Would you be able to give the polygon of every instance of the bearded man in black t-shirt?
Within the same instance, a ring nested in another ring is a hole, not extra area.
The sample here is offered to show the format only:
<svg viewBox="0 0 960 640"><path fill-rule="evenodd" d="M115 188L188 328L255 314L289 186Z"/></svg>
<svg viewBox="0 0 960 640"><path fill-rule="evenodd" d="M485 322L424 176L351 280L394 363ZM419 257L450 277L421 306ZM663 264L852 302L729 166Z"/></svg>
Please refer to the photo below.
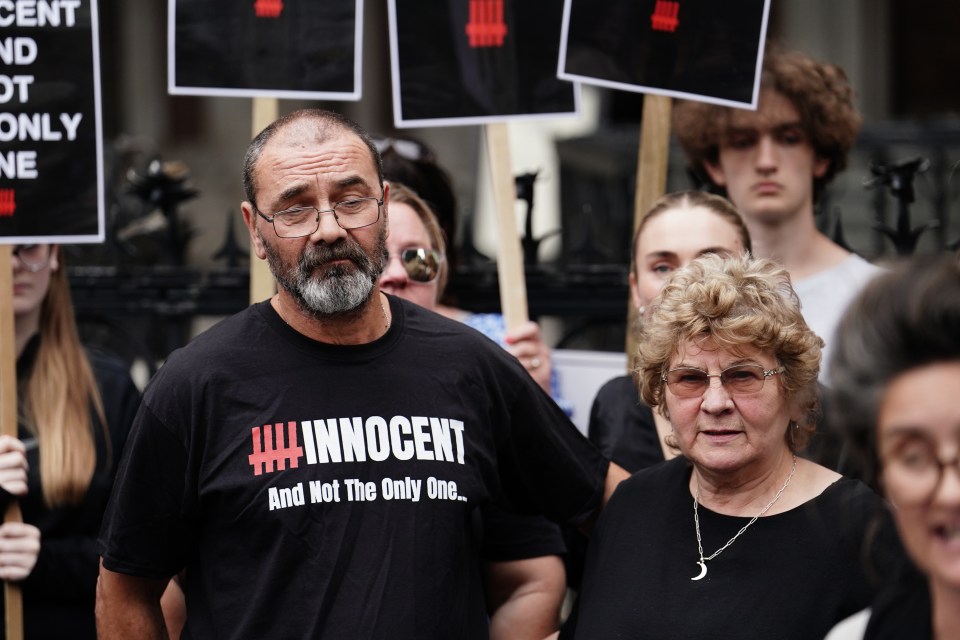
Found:
<svg viewBox="0 0 960 640"><path fill-rule="evenodd" d="M158 599L171 575L182 574L188 610L182 638L486 638L487 626L472 517L478 505L492 503L586 527L625 472L603 458L513 357L476 331L379 291L377 282L384 265L389 186L383 183L377 151L365 131L335 113L304 109L279 119L254 139L245 157L243 213L257 256L267 260L279 286L277 295L225 320L170 356L148 388L122 461L100 539L102 562L97 609L100 638L161 638L164 622Z"/></svg>

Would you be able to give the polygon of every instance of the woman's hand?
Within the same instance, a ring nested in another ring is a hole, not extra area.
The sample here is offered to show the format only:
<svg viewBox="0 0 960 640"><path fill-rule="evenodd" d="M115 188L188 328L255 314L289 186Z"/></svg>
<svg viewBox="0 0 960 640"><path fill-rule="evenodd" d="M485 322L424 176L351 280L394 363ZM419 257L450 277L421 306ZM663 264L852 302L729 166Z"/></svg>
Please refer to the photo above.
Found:
<svg viewBox="0 0 960 640"><path fill-rule="evenodd" d="M548 394L551 390L552 361L550 348L543 342L539 325L532 321L528 321L515 330L506 332L505 340L509 352L517 358L533 378Z"/></svg>
<svg viewBox="0 0 960 640"><path fill-rule="evenodd" d="M15 581L21 581L30 575L36 563L40 549L40 530L36 527L27 523L15 522L0 524L0 579Z"/></svg>
<svg viewBox="0 0 960 640"><path fill-rule="evenodd" d="M0 438L0 488L15 496L23 496L28 492L27 480L27 470L28 466L25 445L19 439L4 434Z"/></svg>

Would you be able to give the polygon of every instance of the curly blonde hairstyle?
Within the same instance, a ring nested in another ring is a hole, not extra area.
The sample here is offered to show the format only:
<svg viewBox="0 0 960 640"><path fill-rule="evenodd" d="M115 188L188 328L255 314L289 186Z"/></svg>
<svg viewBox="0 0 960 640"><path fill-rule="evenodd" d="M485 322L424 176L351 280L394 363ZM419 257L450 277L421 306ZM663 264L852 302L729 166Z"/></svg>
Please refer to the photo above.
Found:
<svg viewBox="0 0 960 640"><path fill-rule="evenodd" d="M654 301L652 313L640 329L635 375L643 401L667 417L662 376L668 370L671 360L685 343L710 338L718 347L737 353L747 346L772 354L785 371L778 377L788 399L804 418L798 422L791 422L786 434L787 445L795 452L804 449L814 431L819 410L818 375L823 342L807 325L800 311L800 302L791 285L787 271L773 261L745 256L727 257L706 254L677 271Z"/></svg>
<svg viewBox="0 0 960 640"><path fill-rule="evenodd" d="M854 91L841 67L815 60L800 52L784 52L772 46L764 56L761 79L761 89L771 89L789 99L798 111L803 128L817 156L830 161L825 175L814 180L814 195L818 198L824 187L847 165L847 158L861 127L862 117L854 106ZM678 101L673 110L673 130L695 173L705 180L710 180L704 168L705 163L716 164L719 158L719 150L728 133L733 110L729 107L692 101Z"/></svg>

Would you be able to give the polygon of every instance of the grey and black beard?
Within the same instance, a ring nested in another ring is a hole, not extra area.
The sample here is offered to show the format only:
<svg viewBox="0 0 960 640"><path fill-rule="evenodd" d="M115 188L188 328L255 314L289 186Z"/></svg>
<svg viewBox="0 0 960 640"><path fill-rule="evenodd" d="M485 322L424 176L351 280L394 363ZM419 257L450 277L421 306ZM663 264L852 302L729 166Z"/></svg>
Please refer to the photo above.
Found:
<svg viewBox="0 0 960 640"><path fill-rule="evenodd" d="M269 267L279 286L291 294L301 309L317 318L352 315L360 310L370 298L374 286L385 268L386 242L386 225L378 236L374 254L381 258L375 263L355 241L340 240L331 245L325 244L308 245L294 266L285 267L279 254L270 243L263 241ZM332 260L350 260L354 265L353 269L340 265L327 268L321 276L315 271Z"/></svg>

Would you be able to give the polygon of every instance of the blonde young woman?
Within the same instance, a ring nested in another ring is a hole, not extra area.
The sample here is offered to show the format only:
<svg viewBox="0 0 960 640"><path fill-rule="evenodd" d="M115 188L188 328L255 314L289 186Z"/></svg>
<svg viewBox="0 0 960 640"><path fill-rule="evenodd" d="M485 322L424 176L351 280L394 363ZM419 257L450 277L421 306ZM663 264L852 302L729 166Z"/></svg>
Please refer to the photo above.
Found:
<svg viewBox="0 0 960 640"><path fill-rule="evenodd" d="M125 369L116 361L86 352L79 342L61 248L55 245L29 244L14 246L12 263L18 390L18 438L0 435L0 499L4 508L13 499L19 500L24 522L0 524L0 578L20 583L23 592L25 638L96 638L93 610L98 569L96 538L105 505L112 486L117 461L139 400L139 393Z"/></svg>
<svg viewBox="0 0 960 640"><path fill-rule="evenodd" d="M630 282L631 300L642 320L652 301L677 269L684 267L697 257L710 253L726 256L740 255L751 251L751 242L749 233L739 213L729 201L719 196L697 191L669 193L654 203L645 215L634 236L631 254ZM589 438L609 457L631 472L673 457L678 452L666 445L664 441L669 432L669 422L639 401L637 389L631 376L625 375L609 381L599 390L592 407L588 429Z"/></svg>

